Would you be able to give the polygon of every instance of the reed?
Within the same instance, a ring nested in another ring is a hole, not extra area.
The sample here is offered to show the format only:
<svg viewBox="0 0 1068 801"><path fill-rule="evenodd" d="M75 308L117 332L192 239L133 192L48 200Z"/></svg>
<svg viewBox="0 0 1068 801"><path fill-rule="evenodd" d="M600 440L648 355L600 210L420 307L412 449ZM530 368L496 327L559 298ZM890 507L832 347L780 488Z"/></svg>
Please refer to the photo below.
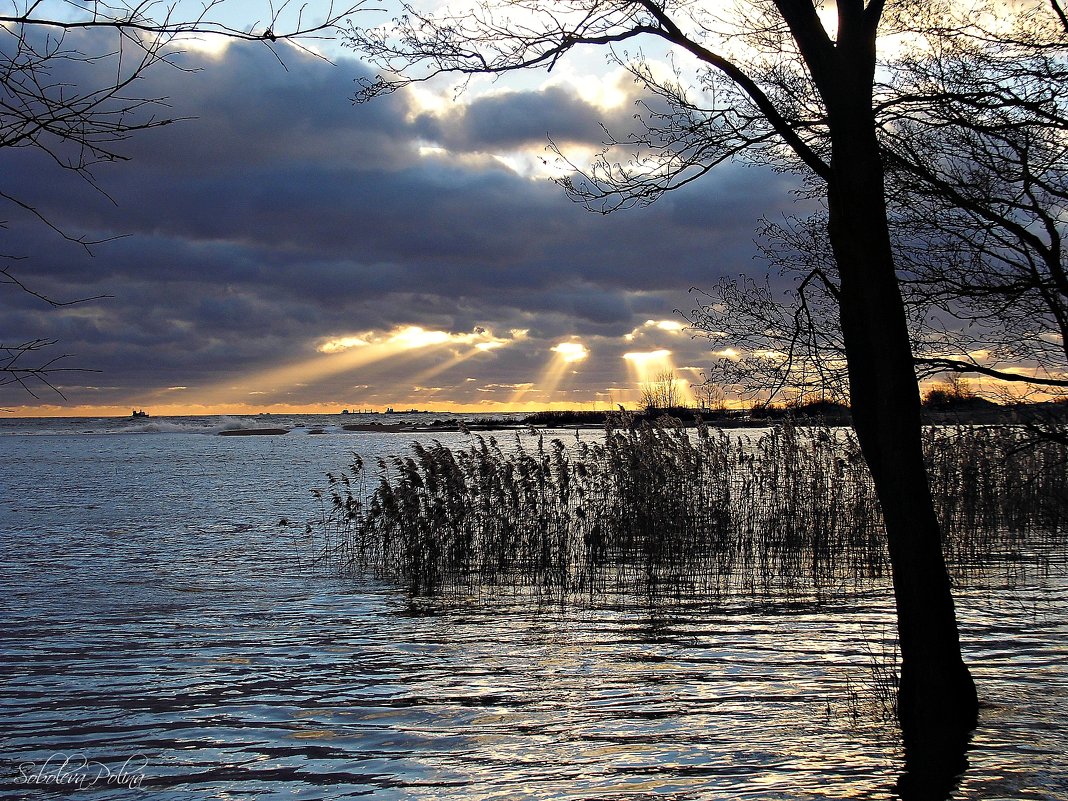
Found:
<svg viewBox="0 0 1068 801"><path fill-rule="evenodd" d="M402 581L412 593L477 592L488 586L508 587L552 599L619 591L686 597L739 593L807 596L867 585L888 571L880 509L858 445L850 430L782 425L756 438L707 428L686 429L662 419L653 425L618 418L606 429L603 441L565 441L515 433L506 448L493 437L473 436L471 446L455 451L436 441L413 445L409 454L379 461L377 480L371 480L361 459L330 481L309 531L322 536L323 556L347 571L370 571ZM1031 544L1060 544L1068 522L1068 454L1063 444L1027 441L1022 431L1006 427L927 428L925 443L932 489L943 526L945 553L954 573L963 576L997 560L1016 558Z"/></svg>

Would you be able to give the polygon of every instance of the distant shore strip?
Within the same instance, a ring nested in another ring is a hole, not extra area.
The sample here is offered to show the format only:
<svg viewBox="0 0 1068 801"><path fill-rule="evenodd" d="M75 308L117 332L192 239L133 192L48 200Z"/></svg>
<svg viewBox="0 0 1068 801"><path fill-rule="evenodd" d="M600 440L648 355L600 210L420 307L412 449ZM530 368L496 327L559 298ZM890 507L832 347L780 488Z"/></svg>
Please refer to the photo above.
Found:
<svg viewBox="0 0 1068 801"><path fill-rule="evenodd" d="M824 402L799 409L763 408L749 410L711 411L686 408L660 409L632 412L571 410L538 412L522 417L491 417L460 419L437 419L427 422L400 421L342 424L341 429L348 432L390 433L420 433L541 429L622 429L634 427L644 422L652 424L667 417L674 426L695 427L700 423L716 428L763 428L788 420L796 424L848 426L852 423L848 407ZM1034 404L1007 406L990 404L980 407L923 410L924 422L929 425L980 425L1015 424L1041 414L1063 418L1068 410L1064 405ZM274 427L224 429L218 434L228 436L281 435L294 429ZM305 430L310 434L326 434L325 430L319 426Z"/></svg>

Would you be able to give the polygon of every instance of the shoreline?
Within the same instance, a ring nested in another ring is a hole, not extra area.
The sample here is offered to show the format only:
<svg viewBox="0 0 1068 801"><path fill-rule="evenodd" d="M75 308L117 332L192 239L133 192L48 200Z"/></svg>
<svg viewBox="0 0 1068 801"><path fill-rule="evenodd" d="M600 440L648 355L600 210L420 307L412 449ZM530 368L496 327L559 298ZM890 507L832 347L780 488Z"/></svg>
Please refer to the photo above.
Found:
<svg viewBox="0 0 1068 801"><path fill-rule="evenodd" d="M796 409L766 408L709 412L686 408L646 411L571 410L508 413L474 412L463 414L448 412L363 416L332 414L284 415L206 415L135 418L57 418L50 427L48 418L0 418L0 435L27 433L197 433L245 437L343 433L396 434L433 437L437 433L455 433L620 430L646 425L692 429L699 425L726 430L764 429L787 424L802 426L849 427L852 421L847 407L821 403ZM976 402L922 408L923 426L1019 426L1061 431L1068 423L1068 403L999 405Z"/></svg>
<svg viewBox="0 0 1068 801"><path fill-rule="evenodd" d="M642 424L666 424L671 427L694 428L700 424L717 429L765 428L789 422L799 426L852 426L852 419L848 407L835 407L795 410L773 409L754 415L750 412L701 412L691 409L678 409L650 412L599 412L579 411L537 412L517 420L491 417L484 419L436 419L431 422L414 421L374 422L342 425L342 429L349 432L412 433L544 430L563 429L571 430L616 429L633 428ZM1063 424L1068 421L1068 404L1027 404L1016 406L983 406L963 405L958 408L924 408L921 412L923 426L980 425L1020 425L1039 420Z"/></svg>

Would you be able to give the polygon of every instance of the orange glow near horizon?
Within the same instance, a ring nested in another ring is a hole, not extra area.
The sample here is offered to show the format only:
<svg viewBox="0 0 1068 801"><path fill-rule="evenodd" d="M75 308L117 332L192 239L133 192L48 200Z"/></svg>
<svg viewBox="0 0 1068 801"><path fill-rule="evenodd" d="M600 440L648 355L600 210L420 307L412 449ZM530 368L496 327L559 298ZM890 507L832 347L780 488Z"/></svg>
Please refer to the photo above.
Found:
<svg viewBox="0 0 1068 801"><path fill-rule="evenodd" d="M382 412L387 404L397 408L416 408L458 413L525 411L571 408L596 408L596 401L554 400L550 397L565 380L570 367L588 357L590 349L577 340L564 341L551 348L552 356L537 382L523 383L509 400L456 401L438 395L442 391L426 386L433 378L476 357L527 339L527 330L513 329L507 337L498 337L482 327L464 335L409 326L386 332L365 332L324 339L316 346L316 354L304 360L228 379L203 388L173 386L130 396L122 403L62 405L58 404L22 405L5 410L12 417L128 417L132 408L144 408L154 417L211 415L304 414L334 414L344 409L372 408ZM398 381L394 380L371 399L346 394L342 398L303 403L278 400L298 388L306 389L322 379L389 361L392 367L430 355L435 363ZM536 390L538 401L525 397ZM185 397L195 398L195 402L182 402Z"/></svg>
<svg viewBox="0 0 1068 801"><path fill-rule="evenodd" d="M269 415L339 414L342 408L354 408L351 402L340 401L308 404L289 404L279 403L256 405L249 403L227 403L211 406L200 404L168 404L153 406L147 410L152 414L145 422L149 424L157 418L196 416L246 416ZM536 401L506 402L485 400L474 403L461 403L436 399L428 405L424 396L422 404L417 407L424 411L448 413L482 413L531 412L551 410L596 410L606 405L599 401ZM132 408L139 408L139 403L120 405L84 405L68 406L50 405L5 407L4 411L9 418L55 418L108 417L129 418ZM394 407L417 403L413 398L401 398L393 403ZM374 411L384 412L384 404L376 404Z"/></svg>
<svg viewBox="0 0 1068 801"><path fill-rule="evenodd" d="M600 388L592 387L578 396L560 391L558 400L551 394L567 386L576 365L590 356L584 344L569 340L550 348L551 356L536 381L504 385L487 383L484 397L465 401L449 399L450 390L463 386L454 382L435 390L430 380L489 350L510 345L526 332L512 332L512 339L499 340L485 332L460 335L406 330L403 336L383 335L375 342L354 336L331 352L312 357L315 365L333 360L330 373L350 368L353 364L369 364L377 358L414 359L421 352L431 348L437 361L422 371L378 388L378 394L360 396L366 385L353 387L353 394L320 393L317 401L305 402L269 399L265 392L219 391L219 399L205 397L197 387L173 386L131 396L115 403L43 403L11 405L0 409L0 415L13 418L129 417L131 409L144 408L153 418L213 415L253 416L263 414L336 414L345 408L356 411L362 408L383 412L388 404L398 409L415 408L446 413L496 413L572 409L615 409L618 404L637 404L642 386L673 370L673 353L664 349L623 355L633 382L628 388L619 383ZM1017 386L969 376L967 382L971 390L1002 402L1024 399L1024 391ZM308 379L308 373L300 370L297 364L254 375L253 379L283 375L292 380ZM935 377L920 382L921 394L939 386L944 379ZM679 378L682 402L694 402L686 381ZM736 397L726 399L729 408L746 408L750 403ZM1034 401L1050 400L1057 396L1041 394L1025 398ZM674 368L680 372L697 368ZM69 395L75 388L63 387ZM1017 369L1027 375L1026 367Z"/></svg>

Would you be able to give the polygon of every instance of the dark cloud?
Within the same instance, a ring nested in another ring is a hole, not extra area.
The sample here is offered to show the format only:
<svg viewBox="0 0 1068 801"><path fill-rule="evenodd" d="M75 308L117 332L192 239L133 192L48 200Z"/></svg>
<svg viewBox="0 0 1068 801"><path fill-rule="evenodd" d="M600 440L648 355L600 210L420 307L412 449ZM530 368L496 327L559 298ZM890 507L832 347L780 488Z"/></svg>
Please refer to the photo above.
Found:
<svg viewBox="0 0 1068 801"><path fill-rule="evenodd" d="M97 239L122 236L86 249L59 237L26 212L9 206L0 252L28 257L6 263L36 288L63 300L108 293L112 298L56 310L19 292L1 294L0 342L57 337L79 363L104 371L92 381L111 390L80 391L77 378L66 383L71 404L119 402L168 386L188 386L183 398L221 379L314 357L321 341L360 332L387 332L410 325L460 334L482 326L507 339L513 329L529 332L506 347L467 356L456 368L433 376L445 396L477 402L502 391L484 386L535 381L553 357L551 346L574 335L590 342L591 355L568 380L570 389L593 391L630 380L620 356L630 347L621 338L649 319L671 318L674 307L687 308L689 287L753 268L752 232L759 217L790 205L786 179L763 170L730 165L647 208L605 216L585 213L550 182L518 175L491 155L497 149L539 148L547 140L597 145L600 121L625 126L630 108L607 114L563 88L503 93L455 106L445 115L413 114L403 93L353 108L353 80L367 71L354 61L331 64L296 54L286 56L288 72L262 47L232 46L219 57L185 56L200 72L158 68L144 80L144 95L168 97L173 115L188 120L136 136L121 146L127 162L102 166L95 174L103 194L31 151L0 152L0 188L34 206L69 234ZM458 344L363 368L379 395L465 350ZM298 403L332 402L368 380L346 373L263 398ZM697 363L708 345L657 329L651 335L678 349L678 365ZM31 401L9 387L0 394L0 406ZM429 142L445 151L420 151Z"/></svg>
<svg viewBox="0 0 1068 801"><path fill-rule="evenodd" d="M561 87L557 86L535 91L502 93L479 98L463 106L458 106L444 115L421 114L415 121L414 130L419 136L450 149L475 152L517 148L521 146L544 146L551 142L597 144L605 137L604 130L625 131L633 124L633 109L627 104L609 113L597 108Z"/></svg>

